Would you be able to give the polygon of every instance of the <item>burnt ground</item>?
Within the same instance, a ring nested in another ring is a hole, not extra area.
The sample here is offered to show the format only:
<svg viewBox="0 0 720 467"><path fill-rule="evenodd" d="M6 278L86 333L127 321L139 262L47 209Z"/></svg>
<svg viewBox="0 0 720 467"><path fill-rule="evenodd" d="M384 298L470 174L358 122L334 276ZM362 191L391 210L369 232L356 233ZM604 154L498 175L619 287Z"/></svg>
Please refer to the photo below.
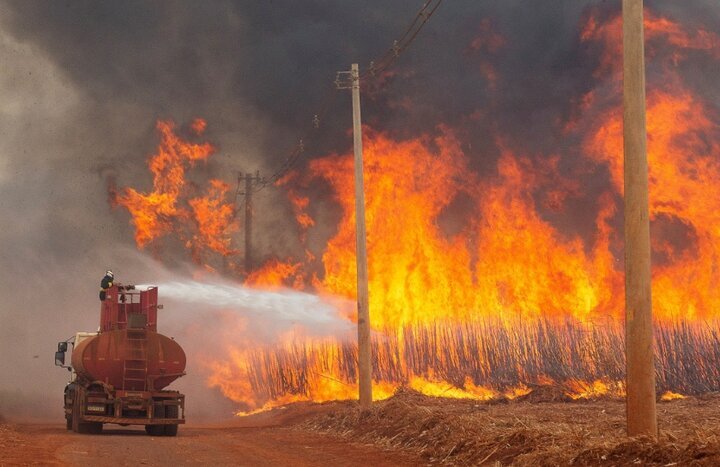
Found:
<svg viewBox="0 0 720 467"><path fill-rule="evenodd" d="M80 435L68 432L61 423L45 424L0 421L0 465L202 465L415 465L432 464L467 465L720 465L720 395L714 394L658 403L660 434L658 441L625 437L624 404L622 400L604 400L569 402L552 397L490 403L428 397L406 390L385 401L375 403L369 412L361 413L354 402L300 403L215 426L183 426L177 438L153 438L136 429L116 429L110 424L102 435Z"/></svg>

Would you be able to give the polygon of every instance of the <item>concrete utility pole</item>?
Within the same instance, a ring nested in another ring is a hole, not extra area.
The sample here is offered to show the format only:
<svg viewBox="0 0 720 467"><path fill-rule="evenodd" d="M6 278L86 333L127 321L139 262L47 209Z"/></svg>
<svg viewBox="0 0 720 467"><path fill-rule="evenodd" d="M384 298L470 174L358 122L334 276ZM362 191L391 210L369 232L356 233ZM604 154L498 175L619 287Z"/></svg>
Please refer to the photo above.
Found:
<svg viewBox="0 0 720 467"><path fill-rule="evenodd" d="M623 0L624 92L624 197L625 239L625 292L626 306L627 428L629 436L643 435L657 437L656 401L651 290L651 252L650 248L646 119L645 72L643 20L643 0Z"/></svg>
<svg viewBox="0 0 720 467"><path fill-rule="evenodd" d="M352 91L354 156L355 184L356 231L357 292L358 316L358 360L359 382L359 402L362 409L370 409L372 401L372 369L370 335L368 279L368 273L366 243L366 226L365 211L362 142L359 71L358 64L352 64L350 73L350 83L340 81L339 75L347 75L349 72L340 72L336 81L338 88L345 89L349 87Z"/></svg>

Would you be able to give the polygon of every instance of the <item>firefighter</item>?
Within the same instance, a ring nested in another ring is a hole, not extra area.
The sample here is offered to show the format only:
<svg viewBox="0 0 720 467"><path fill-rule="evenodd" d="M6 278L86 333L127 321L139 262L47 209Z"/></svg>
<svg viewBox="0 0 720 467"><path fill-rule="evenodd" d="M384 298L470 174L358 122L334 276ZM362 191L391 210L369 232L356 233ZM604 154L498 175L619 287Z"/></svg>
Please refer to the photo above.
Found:
<svg viewBox="0 0 720 467"><path fill-rule="evenodd" d="M113 286L114 278L114 274L111 270L107 270L104 276L101 280L100 287L99 297L102 302L106 299L106 294L108 289Z"/></svg>

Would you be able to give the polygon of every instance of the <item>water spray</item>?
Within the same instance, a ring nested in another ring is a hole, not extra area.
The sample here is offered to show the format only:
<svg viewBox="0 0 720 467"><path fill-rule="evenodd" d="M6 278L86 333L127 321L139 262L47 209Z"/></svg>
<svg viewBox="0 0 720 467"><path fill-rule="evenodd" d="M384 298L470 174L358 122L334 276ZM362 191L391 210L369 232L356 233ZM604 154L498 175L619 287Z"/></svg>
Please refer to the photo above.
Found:
<svg viewBox="0 0 720 467"><path fill-rule="evenodd" d="M310 326L330 326L342 329L351 327L351 323L342 317L340 310L345 306L353 306L348 300L336 297L326 298L316 295L288 289L270 290L257 289L242 285L225 282L208 283L191 280L175 280L152 285L147 284L135 286L140 289L158 285L164 297L169 300L218 309L239 311L275 322L279 321L296 323Z"/></svg>

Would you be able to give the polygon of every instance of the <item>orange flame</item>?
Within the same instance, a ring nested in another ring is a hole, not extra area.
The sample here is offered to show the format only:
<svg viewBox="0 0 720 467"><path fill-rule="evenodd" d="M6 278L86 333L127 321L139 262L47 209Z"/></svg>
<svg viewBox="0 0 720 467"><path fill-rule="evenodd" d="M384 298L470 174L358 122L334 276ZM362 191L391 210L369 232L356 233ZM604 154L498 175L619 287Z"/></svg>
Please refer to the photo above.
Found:
<svg viewBox="0 0 720 467"><path fill-rule="evenodd" d="M715 227L720 223L720 190L714 180L720 179L720 153L719 132L707 108L686 90L676 90L674 94L663 91L651 92L648 101L648 153L650 184L650 210L654 228L662 223L675 222L686 232L685 239L674 243L655 238L653 245L655 257L664 259L663 263L656 264L653 270L653 308L656 315L664 319L680 318L691 319L712 317L720 304L720 298L708 293L720 279L720 272L713 266L720 261L720 235ZM622 194L623 188L622 161L622 118L620 112L616 110L608 114L588 141L588 154L609 166L615 189Z"/></svg>
<svg viewBox="0 0 720 467"><path fill-rule="evenodd" d="M292 205L296 220L304 233L307 229L315 225L315 222L306 211L309 205L310 201L309 197L301 195L290 182L296 181L298 177L298 173L294 171L291 171L276 182L276 186L284 187L287 191L287 196Z"/></svg>
<svg viewBox="0 0 720 467"><path fill-rule="evenodd" d="M153 175L153 190L145 195L130 187L126 188L114 198L114 204L125 207L131 215L131 222L136 228L135 239L138 247L142 248L168 234L175 234L193 254L193 259L199 263L203 263L202 252L207 250L226 256L232 254L230 235L238 228L235 222L233 204L226 202L229 186L220 180L210 180L206 196L189 198L192 194L185 177L186 171L199 161L207 161L214 151L213 146L208 143L197 144L186 141L176 134L174 124L168 121L157 121L157 129L161 140L155 154L150 157L148 165ZM198 135L204 132L207 123L201 119L195 119L191 125L192 130Z"/></svg>
<svg viewBox="0 0 720 467"><path fill-rule="evenodd" d="M663 393L660 399L662 401L668 401L684 399L687 397L684 395L670 391L665 391L667 392Z"/></svg>
<svg viewBox="0 0 720 467"><path fill-rule="evenodd" d="M267 289L273 289L285 287L292 283L295 289L302 289L304 284L302 275L298 273L303 264L299 262L294 263L288 262L284 262L274 259L269 261L259 269L252 272L247 278L245 282L247 285L260 286Z"/></svg>
<svg viewBox="0 0 720 467"><path fill-rule="evenodd" d="M206 197L194 198L188 202L192 210L193 216L197 224L197 232L193 239L193 245L201 245L225 256L232 254L230 234L239 229L234 221L235 214L233 205L225 203L230 186L219 180L210 180L210 186Z"/></svg>
<svg viewBox="0 0 720 467"><path fill-rule="evenodd" d="M720 59L720 36L700 27L691 34L679 24L667 18L658 16L646 8L644 16L644 24L647 49L647 55L652 58L663 52L669 53L667 65L676 65L687 58L689 51L701 51L709 54L716 59ZM590 15L583 27L580 36L582 41L590 43L599 43L603 46L599 64L594 75L602 76L608 73L619 73L621 69L618 57L622 57L622 15L617 15L608 21L603 23L599 22L595 15Z"/></svg>
<svg viewBox="0 0 720 467"><path fill-rule="evenodd" d="M428 137L398 143L386 135L366 128L365 158L366 162L367 218L372 324L378 330L443 319L468 320L481 311L484 316L573 316L582 319L604 316L613 302L612 294L602 290L616 282L612 270L596 267L614 264L607 250L607 238L601 238L592 254L586 254L582 239L565 237L539 215L532 193L543 181L533 174L533 164L529 159L516 157L506 150L498 163L498 175L481 183L468 174L465 157L451 131L447 130L432 142L438 153L430 151ZM320 285L323 292L352 297L355 292L355 241L353 183L350 157L333 156L311 162L310 170L313 177L322 177L332 185L343 208L343 215L337 235L330 240L323 256L325 275ZM455 198L468 193L476 198L474 209L475 219L468 221L464 229L449 240L438 225L437 219ZM604 220L613 208L605 208L598 222L605 232Z"/></svg>
<svg viewBox="0 0 720 467"><path fill-rule="evenodd" d="M366 208L371 323L375 333L375 398L386 398L403 385L429 395L483 400L526 395L532 382L560 384L571 399L622 395L622 351L623 279L617 215L623 189L622 160L622 114L619 102L620 17L603 22L591 15L579 35L582 42L603 47L595 78L608 80L580 100L578 114L564 129L583 142L576 150L589 170L610 174L610 182L594 203L594 235L585 239L550 220L554 214L565 214L567 203L583 191L581 184L562 173L559 156L543 157L515 152L498 137L499 158L492 174L475 175L454 131L441 125L433 138L426 135L401 141L385 132L364 127ZM651 212L653 227L653 308L660 329L659 362L665 368L674 368L672 357L683 349L712 348L714 335L702 327L671 327L681 321L692 323L717 319L720 299L711 292L720 279L720 152L718 116L686 87L672 68L695 52L719 59L718 36L700 28L691 33L676 23L648 12L645 19L649 56L660 63L668 76L660 87L651 87L648 102L648 144ZM272 346L251 345L234 348L228 359L213 361L210 383L251 412L299 400L351 399L356 397L356 347L340 339L315 340L291 334ZM137 229L136 240L140 247L173 230L173 221L195 221L193 235L184 235L190 246L201 247L224 255L232 251L228 235L233 229L231 212L224 201L228 186L212 180L206 197L180 203L186 198L185 168L210 156L212 146L187 144L173 133L171 124L157 123L163 141L149 164L155 176L154 190L146 196L128 188L116 201L129 209ZM319 178L328 183L343 216L321 255L324 274L309 276L315 258L271 260L246 278L252 286L314 288L321 294L354 298L356 287L353 157L346 153L312 160L305 175L293 171L277 184L285 188L305 244L305 232L317 226L308 213L312 199L302 191ZM486 23L471 49L496 53L505 43ZM703 385L714 378L711 363L696 361ZM659 380L670 388L679 382L661 371ZM206 129L204 123L191 125L198 135ZM491 84L496 77L484 70Z"/></svg>
<svg viewBox="0 0 720 467"><path fill-rule="evenodd" d="M626 395L624 384L600 380L590 382L578 380L570 380L564 384L572 391L565 393L571 398L575 400L584 399L592 399L601 398L606 396L623 397Z"/></svg>

